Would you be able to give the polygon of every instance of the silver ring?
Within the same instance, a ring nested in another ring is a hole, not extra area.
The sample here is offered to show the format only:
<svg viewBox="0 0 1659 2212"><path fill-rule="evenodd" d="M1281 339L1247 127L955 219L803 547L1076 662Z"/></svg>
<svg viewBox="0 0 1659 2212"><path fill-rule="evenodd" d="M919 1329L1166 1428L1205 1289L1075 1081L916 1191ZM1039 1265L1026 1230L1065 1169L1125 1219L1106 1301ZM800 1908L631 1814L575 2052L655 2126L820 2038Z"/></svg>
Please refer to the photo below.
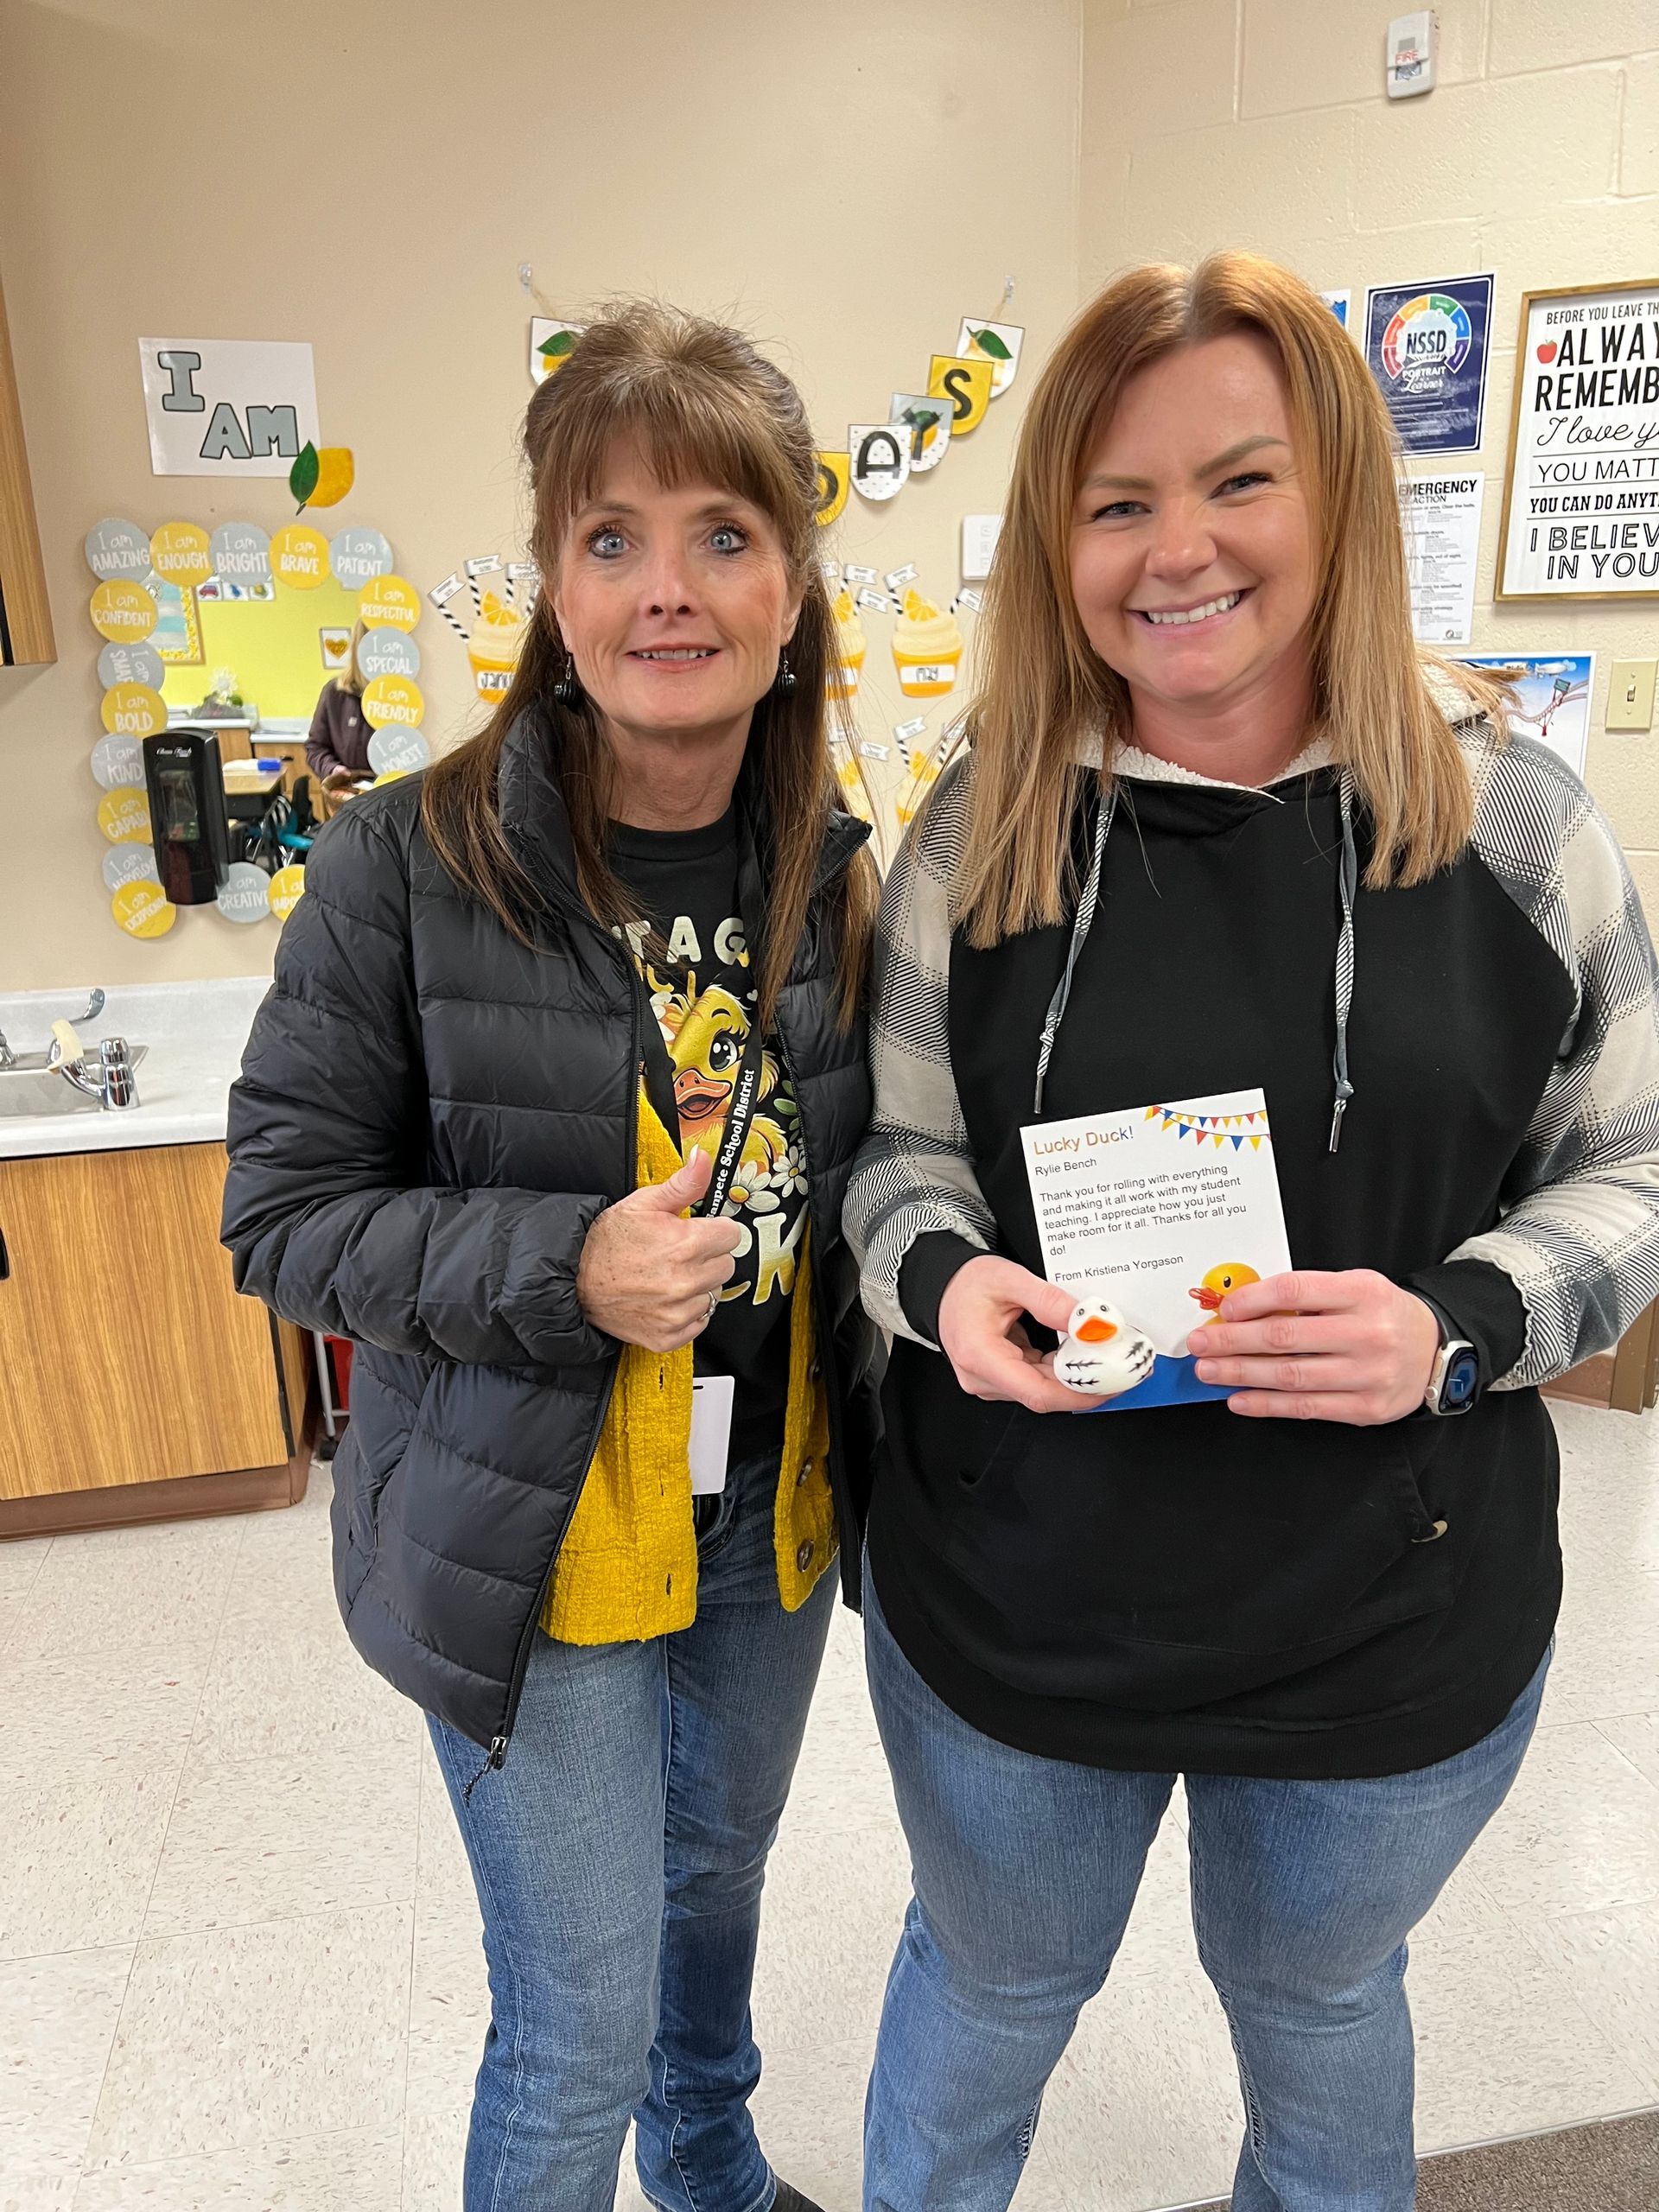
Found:
<svg viewBox="0 0 1659 2212"><path fill-rule="evenodd" d="M720 1292L716 1289L710 1292L702 1326L706 1327L711 1322L719 1303Z"/></svg>

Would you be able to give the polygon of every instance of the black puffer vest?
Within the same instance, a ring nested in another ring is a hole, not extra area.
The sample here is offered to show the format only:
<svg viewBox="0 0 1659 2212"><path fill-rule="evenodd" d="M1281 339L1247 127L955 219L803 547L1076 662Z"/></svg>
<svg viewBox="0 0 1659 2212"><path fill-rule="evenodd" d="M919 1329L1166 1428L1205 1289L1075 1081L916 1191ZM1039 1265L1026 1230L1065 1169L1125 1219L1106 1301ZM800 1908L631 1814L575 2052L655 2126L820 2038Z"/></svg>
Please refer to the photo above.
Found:
<svg viewBox="0 0 1659 2212"><path fill-rule="evenodd" d="M550 909L534 950L518 943L442 868L421 831L416 776L353 802L318 839L231 1098L224 1226L238 1284L289 1319L355 1340L352 1422L335 1463L334 1548L338 1599L356 1649L398 1689L501 1758L546 1589L593 1453L618 1365L617 1342L588 1325L575 1293L581 1245L596 1214L632 1189L643 995L619 944L587 914L577 892L568 824L537 716L517 725L502 753L499 788L504 830ZM864 1314L840 1224L843 1190L870 1111L863 1023L836 1028L834 949L823 895L864 842L866 825L840 813L827 821L814 901L778 1012L777 1033L798 1100L808 1171L818 1344L828 1385L844 1595L856 1605L861 1541L877 1425L874 1329ZM751 851L739 890L746 921L764 912L763 871Z"/></svg>

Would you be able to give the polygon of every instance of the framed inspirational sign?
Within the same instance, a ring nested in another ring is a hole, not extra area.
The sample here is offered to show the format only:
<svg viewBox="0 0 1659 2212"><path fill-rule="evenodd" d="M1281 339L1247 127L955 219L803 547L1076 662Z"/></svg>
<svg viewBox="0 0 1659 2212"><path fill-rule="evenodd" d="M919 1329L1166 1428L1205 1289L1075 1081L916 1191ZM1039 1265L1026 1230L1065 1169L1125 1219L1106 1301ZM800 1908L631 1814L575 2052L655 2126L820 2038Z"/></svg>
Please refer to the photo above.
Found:
<svg viewBox="0 0 1659 2212"><path fill-rule="evenodd" d="M1496 599L1659 598L1659 279L1529 292L1522 301Z"/></svg>

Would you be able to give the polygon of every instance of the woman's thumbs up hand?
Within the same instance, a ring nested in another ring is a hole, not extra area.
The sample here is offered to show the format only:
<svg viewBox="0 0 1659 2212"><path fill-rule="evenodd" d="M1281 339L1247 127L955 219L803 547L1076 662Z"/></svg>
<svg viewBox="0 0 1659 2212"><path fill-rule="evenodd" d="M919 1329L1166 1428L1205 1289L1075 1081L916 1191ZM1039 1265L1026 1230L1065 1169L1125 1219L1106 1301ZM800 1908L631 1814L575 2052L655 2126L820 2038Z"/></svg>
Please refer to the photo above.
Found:
<svg viewBox="0 0 1659 2212"><path fill-rule="evenodd" d="M731 1279L743 1231L731 1218L686 1219L683 1212L704 1196L713 1171L712 1158L697 1147L664 1184L641 1187L601 1212L588 1233L577 1268L576 1294L589 1322L614 1338L658 1351L672 1351L692 1341L709 1322L721 1287Z"/></svg>

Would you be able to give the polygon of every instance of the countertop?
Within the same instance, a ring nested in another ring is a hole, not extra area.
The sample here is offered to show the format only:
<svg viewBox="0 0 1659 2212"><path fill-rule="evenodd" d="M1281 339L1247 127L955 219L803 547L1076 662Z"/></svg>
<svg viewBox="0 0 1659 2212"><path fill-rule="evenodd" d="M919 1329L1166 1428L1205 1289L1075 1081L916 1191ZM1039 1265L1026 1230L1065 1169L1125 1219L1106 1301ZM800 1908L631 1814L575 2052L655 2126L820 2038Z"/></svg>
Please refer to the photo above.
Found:
<svg viewBox="0 0 1659 2212"><path fill-rule="evenodd" d="M73 1025L86 1046L105 1036L124 1036L130 1046L149 1047L137 1070L137 1106L112 1111L89 1106L86 1112L0 1118L0 1159L224 1141L229 1087L238 1073L253 1016L270 987L267 977L256 977L109 987L105 1007L95 1021ZM73 1019L90 996L90 988L0 994L0 1029L17 1052L42 1051L56 1019Z"/></svg>

